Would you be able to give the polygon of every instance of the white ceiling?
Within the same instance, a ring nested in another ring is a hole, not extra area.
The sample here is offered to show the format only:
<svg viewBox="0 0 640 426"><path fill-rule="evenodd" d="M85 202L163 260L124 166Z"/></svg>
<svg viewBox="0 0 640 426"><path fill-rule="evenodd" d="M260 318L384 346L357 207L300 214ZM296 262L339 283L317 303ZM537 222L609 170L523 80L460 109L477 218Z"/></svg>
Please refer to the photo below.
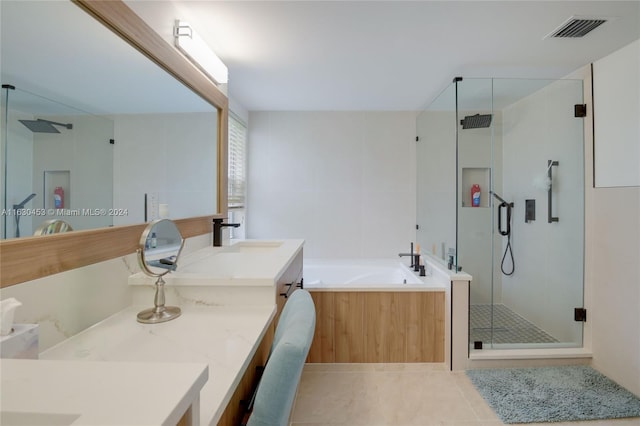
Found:
<svg viewBox="0 0 640 426"><path fill-rule="evenodd" d="M188 20L228 66L230 72L229 95L247 110L414 110L423 108L456 77L486 77L559 78L640 38L640 1L492 1L257 1L125 0L170 43L173 20L177 18ZM173 85L164 73L120 40L68 1L1 1L2 11L2 82L27 86L37 93L97 112L123 112L202 109L202 101L189 95L180 84ZM615 17L582 39L546 39L542 38L573 15Z"/></svg>
<svg viewBox="0 0 640 426"><path fill-rule="evenodd" d="M206 1L172 0L180 19L188 20L228 66L230 74L228 93L248 110L415 110L424 107L456 76L481 77L560 78L640 38L640 1L286 1ZM543 39L572 15L615 17L582 39Z"/></svg>

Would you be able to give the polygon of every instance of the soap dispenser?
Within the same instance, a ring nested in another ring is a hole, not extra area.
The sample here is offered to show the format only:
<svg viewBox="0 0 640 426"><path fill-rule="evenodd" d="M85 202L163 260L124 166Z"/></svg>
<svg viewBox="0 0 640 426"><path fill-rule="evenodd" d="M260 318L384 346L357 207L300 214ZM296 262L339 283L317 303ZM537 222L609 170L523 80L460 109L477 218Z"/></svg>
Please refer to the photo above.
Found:
<svg viewBox="0 0 640 426"><path fill-rule="evenodd" d="M27 359L38 359L39 349L39 328L38 324L14 324L14 319L15 309L23 304L14 298L10 298L5 300L0 301L0 358Z"/></svg>
<svg viewBox="0 0 640 426"><path fill-rule="evenodd" d="M13 324L15 311L16 308L23 304L14 298L9 298L4 300L0 301L0 336L5 336L9 335L12 331Z"/></svg>

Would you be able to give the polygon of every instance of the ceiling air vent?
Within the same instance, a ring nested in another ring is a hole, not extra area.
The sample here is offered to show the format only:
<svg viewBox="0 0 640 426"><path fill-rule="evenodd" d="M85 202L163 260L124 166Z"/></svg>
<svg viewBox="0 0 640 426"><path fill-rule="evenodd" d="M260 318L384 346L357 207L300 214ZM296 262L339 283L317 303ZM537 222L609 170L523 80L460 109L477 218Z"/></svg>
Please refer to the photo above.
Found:
<svg viewBox="0 0 640 426"><path fill-rule="evenodd" d="M578 38L584 36L607 21L607 18L595 18L579 17L573 16L560 26L544 38Z"/></svg>

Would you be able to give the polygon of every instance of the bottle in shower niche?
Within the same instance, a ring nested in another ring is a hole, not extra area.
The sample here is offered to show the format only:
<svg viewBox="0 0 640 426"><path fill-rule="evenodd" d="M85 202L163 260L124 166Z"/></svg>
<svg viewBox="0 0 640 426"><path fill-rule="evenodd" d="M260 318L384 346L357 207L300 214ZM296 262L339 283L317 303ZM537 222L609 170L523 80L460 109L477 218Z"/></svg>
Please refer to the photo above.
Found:
<svg viewBox="0 0 640 426"><path fill-rule="evenodd" d="M62 187L59 186L54 188L54 208L59 209L65 208L64 207L64 191Z"/></svg>
<svg viewBox="0 0 640 426"><path fill-rule="evenodd" d="M480 205L480 200L481 192L480 187L478 184L474 184L471 189L472 206L475 207L479 207Z"/></svg>

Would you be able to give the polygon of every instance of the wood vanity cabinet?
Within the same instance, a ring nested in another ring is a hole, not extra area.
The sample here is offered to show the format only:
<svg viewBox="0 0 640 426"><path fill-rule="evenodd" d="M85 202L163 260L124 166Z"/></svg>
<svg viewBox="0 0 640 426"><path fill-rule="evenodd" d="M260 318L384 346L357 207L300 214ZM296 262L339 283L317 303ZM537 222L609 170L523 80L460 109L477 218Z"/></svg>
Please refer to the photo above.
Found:
<svg viewBox="0 0 640 426"><path fill-rule="evenodd" d="M298 287L302 281L303 267L303 255L301 249L290 263L286 270L282 273L275 286L275 298L277 306L277 310L272 325L265 334L256 352L243 375L241 380L218 423L218 426L236 426L240 424L245 412L245 407L244 402L250 400L257 384L258 383L262 368L266 363L273 339L278 319L281 312L288 298ZM280 295L285 293L287 297Z"/></svg>
<svg viewBox="0 0 640 426"><path fill-rule="evenodd" d="M250 362L221 417L216 426L236 426L240 425L246 410L246 402L250 400L257 385L263 368L267 361L274 333L273 328L269 327L259 346Z"/></svg>
<svg viewBox="0 0 640 426"><path fill-rule="evenodd" d="M273 323L275 328L277 325L280 314L289 296L295 291L303 285L303 253L301 249L277 281L275 295L276 299L277 311Z"/></svg>

